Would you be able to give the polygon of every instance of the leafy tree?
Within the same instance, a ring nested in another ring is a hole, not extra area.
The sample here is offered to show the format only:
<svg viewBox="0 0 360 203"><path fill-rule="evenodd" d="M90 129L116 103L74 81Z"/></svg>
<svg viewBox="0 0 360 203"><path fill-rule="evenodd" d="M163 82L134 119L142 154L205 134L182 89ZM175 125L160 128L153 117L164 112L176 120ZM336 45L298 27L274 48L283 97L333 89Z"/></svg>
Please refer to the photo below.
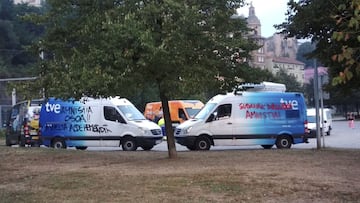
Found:
<svg viewBox="0 0 360 203"><path fill-rule="evenodd" d="M314 51L315 47L312 43L308 42L303 42L299 47L296 56L296 60L303 62L305 64L305 68L309 67L313 67L314 63L312 58L311 60L311 53Z"/></svg>
<svg viewBox="0 0 360 203"><path fill-rule="evenodd" d="M302 86L297 80L295 76L291 75L289 75L285 69L280 68L280 69L275 75L275 82L285 84L286 86L286 90L290 92L303 92L303 90Z"/></svg>
<svg viewBox="0 0 360 203"><path fill-rule="evenodd" d="M209 89L216 89L220 91L227 91L235 86L239 78L244 78L242 69L248 67L245 62L235 62L249 57L250 51L259 48L252 40L246 37L249 30L246 25L245 19L234 19L230 17L235 14L238 7L243 6L243 0L142 0L102 1L104 0L70 1L47 0L50 10L44 16L34 16L33 20L46 26L46 34L34 50L43 50L47 56L42 64L37 87L45 87L47 96L64 97L80 97L84 95L96 97L100 96L121 95L126 97L140 91L149 86L155 86L158 90L164 113L169 153L169 157L176 157L176 152L168 105L168 100L184 94L205 92Z"/></svg>
<svg viewBox="0 0 360 203"><path fill-rule="evenodd" d="M14 4L12 0L0 0L0 73L0 78L7 78L33 76L35 75L34 68L34 62L39 57L38 53L32 55L28 48L41 34L43 30L38 26L32 23L23 21L23 17L30 13L42 13L43 8L28 6L25 4ZM15 84L14 82L10 82L6 83L2 82L0 86L1 98L1 104L10 103L11 98L8 90L13 88ZM29 92L28 90L23 92Z"/></svg>
<svg viewBox="0 0 360 203"><path fill-rule="evenodd" d="M35 56L31 55L26 49L33 41L41 35L42 31L41 27L35 25L31 23L23 21L22 17L30 13L41 13L41 9L36 7L28 6L25 4L18 4L14 5L13 1L7 0L0 0L0 32L2 33L0 36L0 60L3 61L9 75L3 75L6 77L22 76L26 73L28 66L35 62L33 60L39 56Z"/></svg>
<svg viewBox="0 0 360 203"><path fill-rule="evenodd" d="M333 78L333 85L339 85L350 92L351 89L359 89L360 85L359 62L359 22L359 14L360 4L359 0L334 0L330 1L316 0L289 0L288 5L287 22L275 26L290 37L304 38L311 38L312 42L316 44L316 48L311 55L316 58L325 66L329 67L331 77Z"/></svg>

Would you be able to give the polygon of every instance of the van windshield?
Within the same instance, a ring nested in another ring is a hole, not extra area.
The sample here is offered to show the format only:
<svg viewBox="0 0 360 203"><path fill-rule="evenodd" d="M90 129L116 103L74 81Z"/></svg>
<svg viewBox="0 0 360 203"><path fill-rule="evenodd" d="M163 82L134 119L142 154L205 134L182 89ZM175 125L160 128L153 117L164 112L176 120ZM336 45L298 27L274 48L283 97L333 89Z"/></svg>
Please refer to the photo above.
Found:
<svg viewBox="0 0 360 203"><path fill-rule="evenodd" d="M193 118L201 109L186 108L185 109L190 118Z"/></svg>
<svg viewBox="0 0 360 203"><path fill-rule="evenodd" d="M316 119L315 116L307 116L307 119L309 123L316 123Z"/></svg>
<svg viewBox="0 0 360 203"><path fill-rule="evenodd" d="M118 108L122 113L122 114L126 116L127 120L131 121L136 120L145 120L145 118L141 112L135 107L132 105L119 105Z"/></svg>
<svg viewBox="0 0 360 203"><path fill-rule="evenodd" d="M213 113L214 108L216 107L217 103L207 103L198 113L194 118L197 119L206 119L209 115L212 111Z"/></svg>

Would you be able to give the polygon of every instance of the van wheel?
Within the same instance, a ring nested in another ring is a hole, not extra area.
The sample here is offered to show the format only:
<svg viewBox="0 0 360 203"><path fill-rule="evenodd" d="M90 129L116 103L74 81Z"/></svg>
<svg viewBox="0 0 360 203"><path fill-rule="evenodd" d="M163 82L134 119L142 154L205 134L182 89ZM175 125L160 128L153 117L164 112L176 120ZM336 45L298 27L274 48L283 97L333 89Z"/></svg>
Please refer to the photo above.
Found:
<svg viewBox="0 0 360 203"><path fill-rule="evenodd" d="M86 150L87 148L87 146L76 146L75 148L78 150Z"/></svg>
<svg viewBox="0 0 360 203"><path fill-rule="evenodd" d="M6 136L6 146L11 146L12 145L10 139L9 140L8 136Z"/></svg>
<svg viewBox="0 0 360 203"><path fill-rule="evenodd" d="M141 146L142 149L146 151L152 150L151 149L155 146L148 145L150 146Z"/></svg>
<svg viewBox="0 0 360 203"><path fill-rule="evenodd" d="M21 135L20 134L19 146L21 147L25 147L25 137Z"/></svg>
<svg viewBox="0 0 360 203"><path fill-rule="evenodd" d="M292 138L291 140L290 136L286 135L282 135L278 136L278 137L276 141L276 146L278 149L289 148L291 147L292 143Z"/></svg>
<svg viewBox="0 0 360 203"><path fill-rule="evenodd" d="M274 145L260 145L265 149L271 149L273 146Z"/></svg>
<svg viewBox="0 0 360 203"><path fill-rule="evenodd" d="M61 138L56 138L52 141L52 145L51 146L56 149L65 149L66 147L64 140Z"/></svg>
<svg viewBox="0 0 360 203"><path fill-rule="evenodd" d="M211 143L209 139L205 136L202 136L198 138L197 139L195 143L195 149L198 150L209 150L210 148Z"/></svg>
<svg viewBox="0 0 360 203"><path fill-rule="evenodd" d="M327 136L330 136L330 128L326 133Z"/></svg>
<svg viewBox="0 0 360 203"><path fill-rule="evenodd" d="M122 144L122 149L125 151L135 151L137 148L137 146L134 138L129 137L125 137L121 142Z"/></svg>

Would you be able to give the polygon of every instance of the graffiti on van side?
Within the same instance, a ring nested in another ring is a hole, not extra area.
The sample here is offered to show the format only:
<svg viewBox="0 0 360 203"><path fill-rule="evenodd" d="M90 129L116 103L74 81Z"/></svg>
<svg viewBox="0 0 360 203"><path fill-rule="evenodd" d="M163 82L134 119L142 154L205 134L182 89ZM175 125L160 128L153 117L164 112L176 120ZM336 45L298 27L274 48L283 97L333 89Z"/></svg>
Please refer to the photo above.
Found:
<svg viewBox="0 0 360 203"><path fill-rule="evenodd" d="M65 118L65 122L86 122L86 120L84 116L85 115L66 115Z"/></svg>
<svg viewBox="0 0 360 203"><path fill-rule="evenodd" d="M106 127L98 125L99 124L82 124L74 123L76 124L68 123L51 123L46 125L45 126L45 130L47 130L54 131L52 130L59 131L80 132L87 132L104 133L111 133L112 131Z"/></svg>
<svg viewBox="0 0 360 203"><path fill-rule="evenodd" d="M280 117L280 112L277 111L273 112L263 112L251 111L247 110L246 113L246 117L244 118L249 119L280 119L281 115Z"/></svg>
<svg viewBox="0 0 360 203"><path fill-rule="evenodd" d="M245 118L248 119L279 119L281 118L281 114L280 112L284 110L298 110L298 101L296 100L284 100L282 97L279 102L280 103L269 103L265 104L259 103L240 103L239 106L240 110L245 111Z"/></svg>

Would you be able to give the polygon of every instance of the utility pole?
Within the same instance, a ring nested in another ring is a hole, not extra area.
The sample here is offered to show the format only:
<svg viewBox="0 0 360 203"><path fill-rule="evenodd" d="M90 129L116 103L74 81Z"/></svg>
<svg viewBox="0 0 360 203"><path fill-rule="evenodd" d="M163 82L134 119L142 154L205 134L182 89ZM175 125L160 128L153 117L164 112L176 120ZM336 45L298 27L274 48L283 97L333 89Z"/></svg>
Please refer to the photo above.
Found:
<svg viewBox="0 0 360 203"><path fill-rule="evenodd" d="M318 74L318 70L317 66L316 59L314 59L314 93L315 105L315 109L316 127L316 133L317 145L317 149L319 149L321 148L320 131L319 112L319 91Z"/></svg>

